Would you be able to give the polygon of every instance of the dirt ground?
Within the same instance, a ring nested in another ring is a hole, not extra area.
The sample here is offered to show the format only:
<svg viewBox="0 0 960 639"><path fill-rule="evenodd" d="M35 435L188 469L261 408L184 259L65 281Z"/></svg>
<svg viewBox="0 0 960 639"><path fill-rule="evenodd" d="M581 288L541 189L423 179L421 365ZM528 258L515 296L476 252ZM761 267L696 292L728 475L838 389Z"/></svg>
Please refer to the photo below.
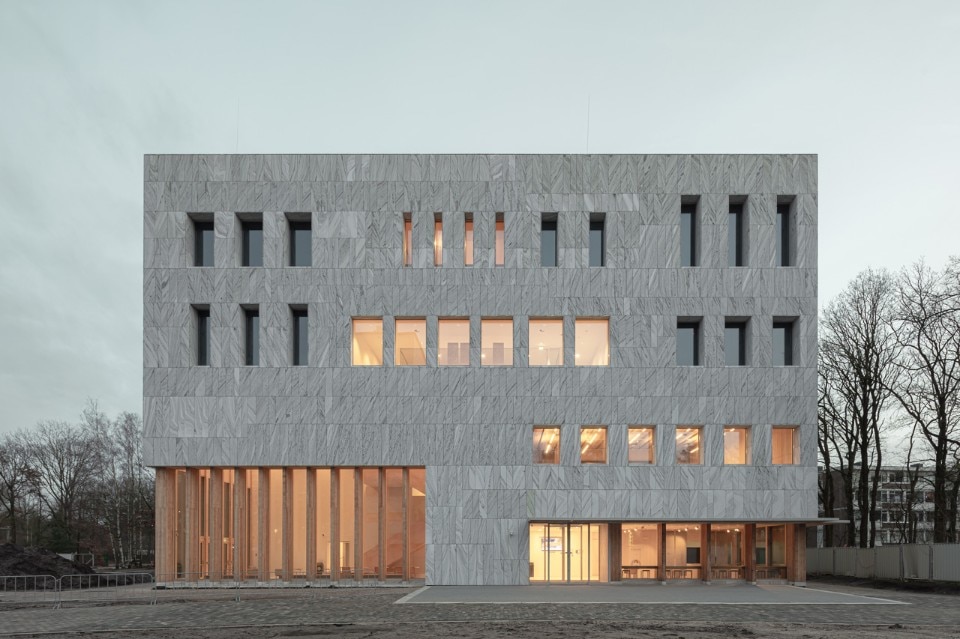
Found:
<svg viewBox="0 0 960 639"><path fill-rule="evenodd" d="M705 623L594 621L571 622L541 621L477 621L465 622L388 623L304 626L277 626L273 627L160 630L95 633L97 637L108 639L134 637L138 639L184 639L186 634L191 639L225 639L296 638L301 639L343 637L353 638L374 637L409 639L428 637L453 637L463 639L490 639L504 637L518 638L561 639L587 637L603 639L649 637L684 639L770 638L775 639L798 638L821 639L936 639L960 637L960 628L944 626L905 626L898 624L887 626L824 624L749 623ZM95 635L86 633L22 635L40 637L46 639Z"/></svg>

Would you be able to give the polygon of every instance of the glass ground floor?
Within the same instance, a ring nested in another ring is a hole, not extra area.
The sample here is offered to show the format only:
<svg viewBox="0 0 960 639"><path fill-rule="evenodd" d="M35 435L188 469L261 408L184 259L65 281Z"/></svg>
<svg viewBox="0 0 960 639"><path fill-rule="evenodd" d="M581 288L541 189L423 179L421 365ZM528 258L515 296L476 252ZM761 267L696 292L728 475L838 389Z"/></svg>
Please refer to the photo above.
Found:
<svg viewBox="0 0 960 639"><path fill-rule="evenodd" d="M678 580L721 581L805 581L805 525L796 523L694 522L625 522L605 523L583 522L545 523L529 524L529 579L531 583L581 583L623 581L667 581Z"/></svg>
<svg viewBox="0 0 960 639"><path fill-rule="evenodd" d="M158 468L156 480L156 581L291 580L372 581L424 579L425 573L425 544L426 480L424 468L285 468Z"/></svg>

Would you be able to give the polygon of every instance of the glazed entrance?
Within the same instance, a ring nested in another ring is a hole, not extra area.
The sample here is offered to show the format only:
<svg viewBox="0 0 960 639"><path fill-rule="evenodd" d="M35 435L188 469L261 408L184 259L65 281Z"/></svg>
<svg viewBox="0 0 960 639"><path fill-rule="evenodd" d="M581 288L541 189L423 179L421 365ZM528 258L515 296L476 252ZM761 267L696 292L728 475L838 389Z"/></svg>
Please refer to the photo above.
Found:
<svg viewBox="0 0 960 639"><path fill-rule="evenodd" d="M643 522L603 523L530 523L529 528L529 582L534 583L584 583L618 581L748 581L805 582L805 525L796 523L714 523L700 522L678 523Z"/></svg>

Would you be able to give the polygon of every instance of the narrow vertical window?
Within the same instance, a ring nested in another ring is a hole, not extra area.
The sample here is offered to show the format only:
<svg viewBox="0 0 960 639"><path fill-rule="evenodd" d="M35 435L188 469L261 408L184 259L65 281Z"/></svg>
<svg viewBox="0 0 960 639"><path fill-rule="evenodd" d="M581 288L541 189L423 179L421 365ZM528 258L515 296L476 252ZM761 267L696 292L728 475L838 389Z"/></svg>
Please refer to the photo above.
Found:
<svg viewBox="0 0 960 639"><path fill-rule="evenodd" d="M263 266L263 226L262 221L241 221L241 265L247 267L259 267Z"/></svg>
<svg viewBox="0 0 960 639"><path fill-rule="evenodd" d="M196 338L196 362L198 366L210 366L210 312L209 307L195 307L197 333Z"/></svg>
<svg viewBox="0 0 960 639"><path fill-rule="evenodd" d="M465 213L464 232L464 266L472 266L474 262L474 223L472 213Z"/></svg>
<svg viewBox="0 0 960 639"><path fill-rule="evenodd" d="M513 319L491 319L483 318L481 322L481 366L512 366L513 340Z"/></svg>
<svg viewBox="0 0 960 639"><path fill-rule="evenodd" d="M594 267L600 267L605 266L605 219L603 214L593 214L589 223L589 266Z"/></svg>
<svg viewBox="0 0 960 639"><path fill-rule="evenodd" d="M260 327L259 308L248 308L244 310L245 320L245 365L250 366L255 366L259 365L260 336L259 338Z"/></svg>
<svg viewBox="0 0 960 639"><path fill-rule="evenodd" d="M748 463L748 442L749 430L747 427L735 426L728 426L724 428L724 465L743 465Z"/></svg>
<svg viewBox="0 0 960 639"><path fill-rule="evenodd" d="M685 203L681 205L681 217L680 221L681 239L680 255L681 257L681 266L697 266L698 262L697 257L697 205L694 201L690 203Z"/></svg>
<svg viewBox="0 0 960 639"><path fill-rule="evenodd" d="M555 465L560 463L560 428L556 427L534 427L533 432L533 464L550 464Z"/></svg>
<svg viewBox="0 0 960 639"><path fill-rule="evenodd" d="M700 323L697 321L678 321L677 326L676 351L677 357L677 365L684 366L695 366L700 365L700 359L699 355L700 345Z"/></svg>
<svg viewBox="0 0 960 639"><path fill-rule="evenodd" d="M311 266L312 260L311 223L308 219L301 219L291 219L289 223L290 243L290 266Z"/></svg>
<svg viewBox="0 0 960 639"><path fill-rule="evenodd" d="M724 357L726 366L742 366L746 365L746 322L738 320L726 320L724 330Z"/></svg>
<svg viewBox="0 0 960 639"><path fill-rule="evenodd" d="M308 363L308 345L309 341L308 320L308 313L307 308L292 308L293 332L293 366L306 366Z"/></svg>
<svg viewBox="0 0 960 639"><path fill-rule="evenodd" d="M438 366L469 366L470 324L469 319L438 319Z"/></svg>
<svg viewBox="0 0 960 639"><path fill-rule="evenodd" d="M443 259L443 247L442 214L440 213L435 214L434 227L433 247L434 255L434 266L441 266Z"/></svg>
<svg viewBox="0 0 960 639"><path fill-rule="evenodd" d="M528 344L529 366L563 366L563 318L548 318L540 319L530 318L529 323L529 335Z"/></svg>
<svg viewBox="0 0 960 639"><path fill-rule="evenodd" d="M678 427L676 431L676 463L683 465L697 465L702 463L701 438L701 429L698 427Z"/></svg>
<svg viewBox="0 0 960 639"><path fill-rule="evenodd" d="M495 266L503 266L505 262L505 234L504 213L496 213L495 230Z"/></svg>
<svg viewBox="0 0 960 639"><path fill-rule="evenodd" d="M412 242L412 218L411 213L404 213L403 224L403 235L402 239L403 247L403 266L408 267L413 265Z"/></svg>
<svg viewBox="0 0 960 639"><path fill-rule="evenodd" d="M194 266L209 267L214 266L214 225L213 220L206 216L203 219L193 219L194 241Z"/></svg>
<svg viewBox="0 0 960 639"><path fill-rule="evenodd" d="M772 328L772 366L790 366L794 365L794 333L795 321L774 321Z"/></svg>
<svg viewBox="0 0 960 639"><path fill-rule="evenodd" d="M575 366L609 366L609 320L605 318L575 318Z"/></svg>
<svg viewBox="0 0 960 639"><path fill-rule="evenodd" d="M581 447L580 454L580 460L581 464L603 464L607 463L607 431L606 427L601 427L591 426L589 427L581 427L581 432L580 443Z"/></svg>
<svg viewBox="0 0 960 639"><path fill-rule="evenodd" d="M426 362L426 319L395 319L395 366L423 366Z"/></svg>
<svg viewBox="0 0 960 639"><path fill-rule="evenodd" d="M546 213L542 215L541 224L541 266L546 267L557 267L557 217L555 213Z"/></svg>
<svg viewBox="0 0 960 639"><path fill-rule="evenodd" d="M728 222L728 266L733 267L745 266L744 257L744 237L743 212L744 206L742 202L735 202L731 201L729 205Z"/></svg>
<svg viewBox="0 0 960 639"><path fill-rule="evenodd" d="M628 430L628 463L643 464L652 464L655 462L654 435L655 431L653 427L630 427Z"/></svg>
<svg viewBox="0 0 960 639"><path fill-rule="evenodd" d="M776 234L776 266L792 266L791 243L791 227L790 202L777 203L775 236Z"/></svg>
<svg viewBox="0 0 960 639"><path fill-rule="evenodd" d="M352 322L352 366L382 366L383 362L382 352L383 348L383 321L379 318L366 319L354 318Z"/></svg>
<svg viewBox="0 0 960 639"><path fill-rule="evenodd" d="M796 454L796 437L797 429L794 427L786 427L774 426L771 430L772 463L778 465L790 465L798 463L798 457Z"/></svg>

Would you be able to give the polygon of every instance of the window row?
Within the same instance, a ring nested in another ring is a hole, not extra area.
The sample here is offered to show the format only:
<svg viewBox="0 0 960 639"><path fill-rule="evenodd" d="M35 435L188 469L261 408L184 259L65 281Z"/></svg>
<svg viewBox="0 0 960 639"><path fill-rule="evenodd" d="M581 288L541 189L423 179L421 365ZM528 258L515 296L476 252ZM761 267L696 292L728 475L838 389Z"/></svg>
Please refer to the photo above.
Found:
<svg viewBox="0 0 960 639"><path fill-rule="evenodd" d="M528 366L564 366L564 333L562 317L528 319ZM609 366L610 358L608 318L574 318L574 366ZM480 322L481 333L480 366L514 366L514 322L512 318L482 318ZM470 366L470 318L439 318L438 323L436 365L441 366ZM427 330L425 317L413 318L395 318L394 366L423 366L427 364ZM384 362L384 323L382 318L352 318L351 362L352 366L382 366ZM702 360L701 319L682 319L677 321L676 344L676 363L681 366L699 366ZM748 364L749 320L733 318L725 321L723 341L725 366L744 366ZM774 319L772 325L772 366L793 366L796 360L794 335L797 319ZM291 359L294 366L308 365L309 324L307 306L291 306ZM258 306L242 306L244 317L244 365L259 366L260 336L260 318ZM208 306L195 305L194 309L196 329L196 365L205 366L210 364L210 311Z"/></svg>
<svg viewBox="0 0 960 639"><path fill-rule="evenodd" d="M627 430L627 460L629 464L650 465L657 463L654 426L630 426ZM751 463L750 426L725 426L723 430L723 464L728 465L747 465ZM676 444L674 462L679 465L698 465L703 463L703 447L702 426L677 426L675 434ZM607 426L580 426L580 464L606 464L608 457ZM774 426L771 430L771 463L775 465L793 465L799 463L797 428L790 426ZM533 431L533 463L559 465L560 461L560 426L534 426Z"/></svg>
<svg viewBox="0 0 960 639"><path fill-rule="evenodd" d="M702 318L682 318L677 320L676 337L676 363L680 366L700 366L703 360ZM745 366L749 364L748 357L750 350L750 331L751 321L747 318L726 318L724 323L723 344L724 366ZM771 366L793 366L797 360L795 334L798 320L794 318L779 318L775 317L772 322L771 331Z"/></svg>
<svg viewBox="0 0 960 639"><path fill-rule="evenodd" d="M682 198L679 216L681 266L692 267L700 265L700 199L694 195ZM747 266L749 224L745 196L731 196L729 200L727 265L731 267ZM794 196L778 196L775 223L775 264L779 266L794 266L795 244ZM288 237L286 260L290 266L312 266L312 233L310 213L286 213ZM262 214L237 214L240 225L240 266L263 267L263 231ZM212 213L194 213L189 215L192 221L194 266L214 266L214 222ZM541 213L540 233L541 267L558 267L559 239L558 212ZM588 263L592 268L606 265L606 226L604 213L591 213L588 222ZM474 265L474 221L472 213L463 213L463 266ZM402 264L406 267L413 266L413 213L403 213L402 249ZM504 266L505 232L504 213L496 213L493 235L495 266ZM433 218L433 262L435 266L443 266L443 213L434 213Z"/></svg>

